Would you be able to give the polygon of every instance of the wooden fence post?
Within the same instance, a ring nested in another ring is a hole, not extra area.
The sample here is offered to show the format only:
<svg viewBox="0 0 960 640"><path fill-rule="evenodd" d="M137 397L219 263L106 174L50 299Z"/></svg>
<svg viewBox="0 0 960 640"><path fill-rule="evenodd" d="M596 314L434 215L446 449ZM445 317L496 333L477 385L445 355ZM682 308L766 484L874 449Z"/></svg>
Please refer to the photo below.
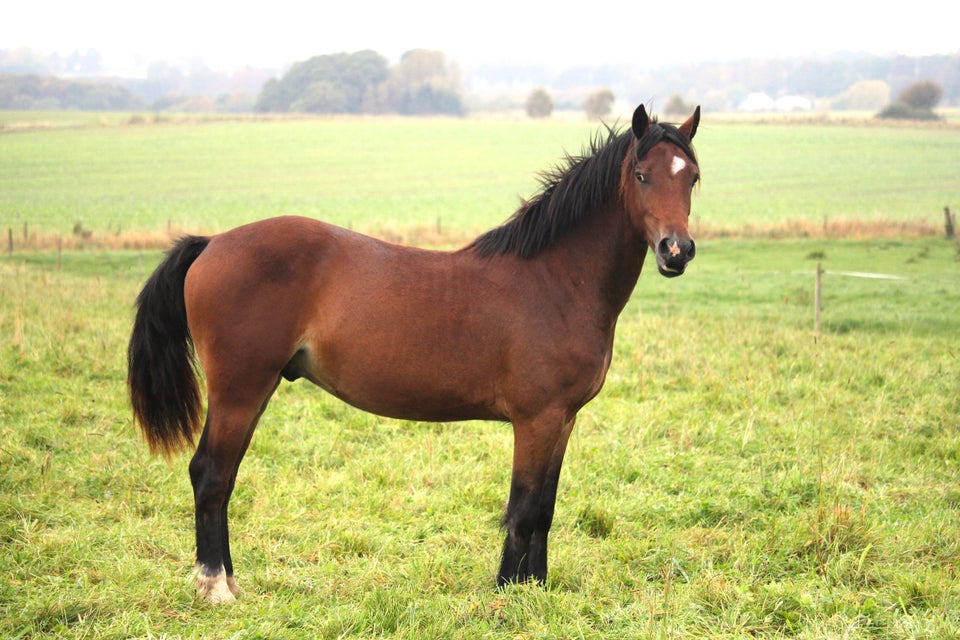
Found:
<svg viewBox="0 0 960 640"><path fill-rule="evenodd" d="M944 208L945 222L945 234L947 239L951 239L955 237L955 214L950 211L949 207L945 206Z"/></svg>
<svg viewBox="0 0 960 640"><path fill-rule="evenodd" d="M823 270L819 261L816 268L814 302L814 328L816 336L820 334L821 322L821 300L822 278Z"/></svg>
<svg viewBox="0 0 960 640"><path fill-rule="evenodd" d="M8 230L8 253L11 258L13 254L13 231L11 226Z"/></svg>

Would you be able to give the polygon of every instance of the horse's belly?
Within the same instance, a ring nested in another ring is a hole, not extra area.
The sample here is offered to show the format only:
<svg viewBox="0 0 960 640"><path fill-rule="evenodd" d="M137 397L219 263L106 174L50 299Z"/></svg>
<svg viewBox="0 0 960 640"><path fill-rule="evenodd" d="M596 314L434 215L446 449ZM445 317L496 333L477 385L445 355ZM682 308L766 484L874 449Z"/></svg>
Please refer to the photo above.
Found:
<svg viewBox="0 0 960 640"><path fill-rule="evenodd" d="M387 349L341 348L316 349L302 375L333 395L359 409L387 417L429 421L450 421L476 419L503 419L497 409L496 372L484 359L466 357L462 352L437 353L392 353Z"/></svg>

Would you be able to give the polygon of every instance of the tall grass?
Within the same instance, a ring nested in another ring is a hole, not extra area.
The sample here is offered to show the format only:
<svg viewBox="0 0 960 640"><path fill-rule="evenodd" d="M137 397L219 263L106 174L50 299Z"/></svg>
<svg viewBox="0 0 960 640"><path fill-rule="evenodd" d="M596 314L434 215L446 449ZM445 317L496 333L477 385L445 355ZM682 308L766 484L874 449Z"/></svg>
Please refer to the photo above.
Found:
<svg viewBox="0 0 960 640"><path fill-rule="evenodd" d="M124 388L124 352L136 291L156 259L131 252L64 254L60 270L51 254L21 254L0 264L0 636L12 638L372 638L755 638L960 638L960 488L960 363L956 343L958 266L955 246L940 239L890 240L706 241L686 276L670 281L645 272L620 323L613 366L602 394L581 413L562 474L548 585L493 589L501 535L498 524L509 484L510 427L487 423L428 424L391 421L355 411L304 383L283 384L261 423L240 473L232 508L232 532L242 596L232 607L214 608L194 598L190 576L193 561L192 500L184 456L168 464L151 456L132 426ZM812 334L813 271L818 260L825 266L823 331ZM866 270L900 276L903 280L867 280L842 274Z"/></svg>

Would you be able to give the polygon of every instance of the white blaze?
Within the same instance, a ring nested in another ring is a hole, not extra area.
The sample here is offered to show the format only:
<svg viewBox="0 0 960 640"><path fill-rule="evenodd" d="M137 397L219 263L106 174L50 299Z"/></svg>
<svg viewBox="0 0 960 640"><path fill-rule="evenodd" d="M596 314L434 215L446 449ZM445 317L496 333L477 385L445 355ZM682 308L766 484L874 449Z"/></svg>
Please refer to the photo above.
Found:
<svg viewBox="0 0 960 640"><path fill-rule="evenodd" d="M686 167L686 162L683 158L679 156L675 156L673 160L671 165L671 169L672 175L676 176L679 173Z"/></svg>

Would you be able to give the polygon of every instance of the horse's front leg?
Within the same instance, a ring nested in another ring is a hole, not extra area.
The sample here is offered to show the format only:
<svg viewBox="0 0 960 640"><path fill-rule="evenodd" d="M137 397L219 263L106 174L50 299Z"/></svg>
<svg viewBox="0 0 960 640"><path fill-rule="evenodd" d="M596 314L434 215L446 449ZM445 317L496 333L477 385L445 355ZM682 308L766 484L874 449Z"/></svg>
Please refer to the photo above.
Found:
<svg viewBox="0 0 960 640"><path fill-rule="evenodd" d="M574 424L574 419L565 420L545 417L528 423L514 423L514 459L510 496L504 520L506 535L497 582L501 586L511 582L523 582L532 579L543 584L547 576L547 538L552 523L560 472L567 443Z"/></svg>

